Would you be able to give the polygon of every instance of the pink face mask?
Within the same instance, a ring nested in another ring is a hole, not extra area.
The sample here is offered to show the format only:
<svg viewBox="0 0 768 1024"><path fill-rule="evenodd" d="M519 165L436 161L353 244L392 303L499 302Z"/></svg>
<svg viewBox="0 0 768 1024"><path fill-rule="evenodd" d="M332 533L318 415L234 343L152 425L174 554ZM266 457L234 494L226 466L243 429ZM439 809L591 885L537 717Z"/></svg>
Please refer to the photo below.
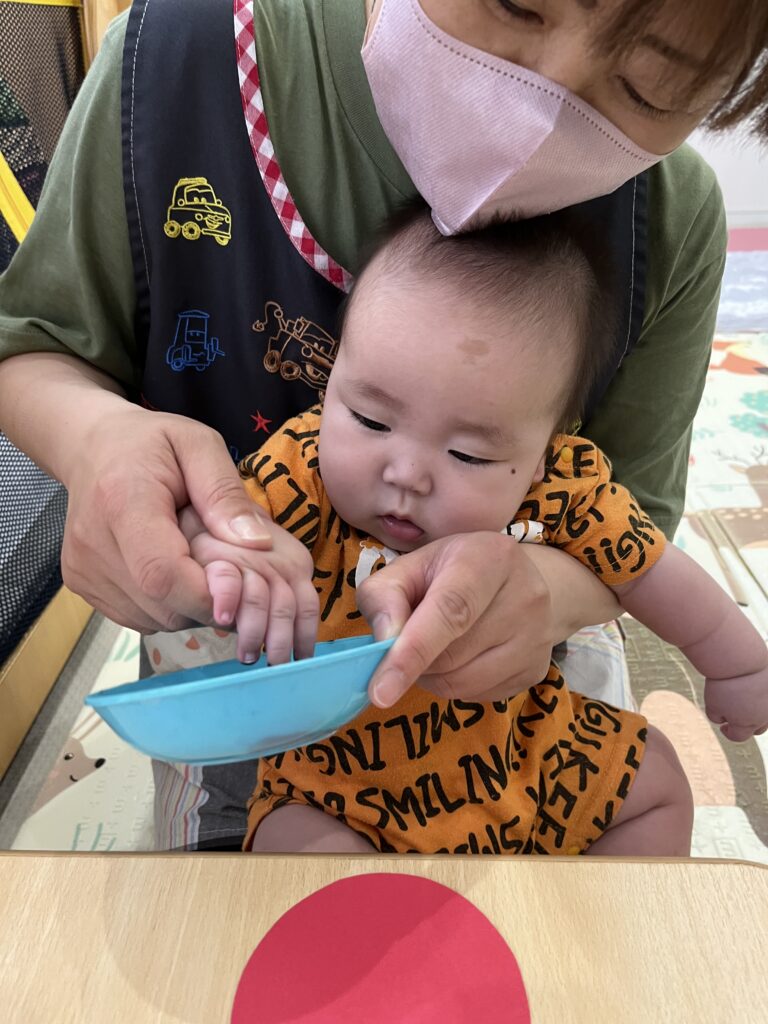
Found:
<svg viewBox="0 0 768 1024"><path fill-rule="evenodd" d="M452 234L475 222L481 223L498 214L529 217L559 209L611 192L662 158L638 147L602 115L561 86L526 69L476 49L444 33L427 18L416 0L382 0L380 12L363 45L362 58L379 118L387 136L420 193L430 205L436 225L443 234Z"/></svg>

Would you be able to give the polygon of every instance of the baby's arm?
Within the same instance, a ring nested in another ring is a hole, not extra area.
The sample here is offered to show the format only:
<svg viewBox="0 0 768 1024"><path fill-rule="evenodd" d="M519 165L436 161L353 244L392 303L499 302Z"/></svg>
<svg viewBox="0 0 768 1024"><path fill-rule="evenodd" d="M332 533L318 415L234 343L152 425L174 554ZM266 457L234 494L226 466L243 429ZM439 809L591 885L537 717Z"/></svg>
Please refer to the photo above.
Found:
<svg viewBox="0 0 768 1024"><path fill-rule="evenodd" d="M707 714L712 721L723 725L723 733L733 740L744 740L768 727L768 649L765 642L740 609L703 569L672 544L667 544L657 563L635 580L612 588L625 609L666 641L678 647L706 679L705 698Z"/></svg>

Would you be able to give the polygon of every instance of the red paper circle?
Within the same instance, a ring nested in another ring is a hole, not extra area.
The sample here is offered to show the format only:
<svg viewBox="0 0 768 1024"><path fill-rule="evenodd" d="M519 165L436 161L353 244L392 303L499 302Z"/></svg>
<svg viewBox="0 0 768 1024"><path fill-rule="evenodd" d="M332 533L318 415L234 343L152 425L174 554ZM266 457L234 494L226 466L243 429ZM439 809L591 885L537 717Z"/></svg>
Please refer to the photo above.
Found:
<svg viewBox="0 0 768 1024"><path fill-rule="evenodd" d="M330 884L296 904L275 923L252 954L241 977L233 1007L232 1024L471 1024L486 1021L503 1021L507 1024L531 1024L528 1003L518 963L500 933L472 903L451 889L423 877L382 873L355 876Z"/></svg>

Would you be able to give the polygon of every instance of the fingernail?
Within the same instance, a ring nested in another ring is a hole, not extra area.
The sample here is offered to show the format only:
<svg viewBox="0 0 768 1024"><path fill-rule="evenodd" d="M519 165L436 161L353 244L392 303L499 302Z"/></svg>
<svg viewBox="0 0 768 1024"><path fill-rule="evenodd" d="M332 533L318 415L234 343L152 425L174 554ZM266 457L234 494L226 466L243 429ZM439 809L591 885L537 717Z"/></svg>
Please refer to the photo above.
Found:
<svg viewBox="0 0 768 1024"><path fill-rule="evenodd" d="M241 660L243 664L251 664L255 663L257 659L255 653L249 652L242 656Z"/></svg>
<svg viewBox="0 0 768 1024"><path fill-rule="evenodd" d="M229 525L233 532L241 539L255 541L268 539L269 536L265 530L259 528L257 521L253 516L243 515L234 518L230 521Z"/></svg>
<svg viewBox="0 0 768 1024"><path fill-rule="evenodd" d="M391 622L388 615L381 613L374 617L372 626L374 636L377 641L382 641L389 638L389 630L391 626Z"/></svg>
<svg viewBox="0 0 768 1024"><path fill-rule="evenodd" d="M232 614L227 611L220 613L217 617L217 623L222 626L228 626L232 621Z"/></svg>
<svg viewBox="0 0 768 1024"><path fill-rule="evenodd" d="M387 640L397 635L398 630L387 613L378 613L373 620L373 629L374 635L377 641Z"/></svg>
<svg viewBox="0 0 768 1024"><path fill-rule="evenodd" d="M404 676L400 670L396 669L391 669L384 672L380 680L373 688L373 700L376 705L383 708L388 708L395 704L402 694L403 690Z"/></svg>

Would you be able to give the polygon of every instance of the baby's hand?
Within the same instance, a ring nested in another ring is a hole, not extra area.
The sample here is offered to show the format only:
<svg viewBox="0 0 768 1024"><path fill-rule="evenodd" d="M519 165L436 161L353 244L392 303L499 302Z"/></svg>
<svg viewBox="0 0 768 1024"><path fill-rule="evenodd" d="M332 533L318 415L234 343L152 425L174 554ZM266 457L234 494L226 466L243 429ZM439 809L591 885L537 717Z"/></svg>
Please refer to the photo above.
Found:
<svg viewBox="0 0 768 1024"><path fill-rule="evenodd" d="M188 506L179 513L179 524L189 543L191 556L204 567L214 605L214 619L226 628L236 621L238 636L237 656L242 662L253 663L265 644L270 665L289 661L292 650L297 659L311 657L314 651L319 613L319 600L312 581L313 563L308 549L290 533L265 518L262 523L272 536L273 545L271 551L255 551L219 541L208 533L194 510Z"/></svg>
<svg viewBox="0 0 768 1024"><path fill-rule="evenodd" d="M722 733L732 741L742 742L757 734L763 734L768 728L768 667L763 667L759 672L750 675L725 679L707 679L705 685L705 704L707 716L713 723L720 725Z"/></svg>

